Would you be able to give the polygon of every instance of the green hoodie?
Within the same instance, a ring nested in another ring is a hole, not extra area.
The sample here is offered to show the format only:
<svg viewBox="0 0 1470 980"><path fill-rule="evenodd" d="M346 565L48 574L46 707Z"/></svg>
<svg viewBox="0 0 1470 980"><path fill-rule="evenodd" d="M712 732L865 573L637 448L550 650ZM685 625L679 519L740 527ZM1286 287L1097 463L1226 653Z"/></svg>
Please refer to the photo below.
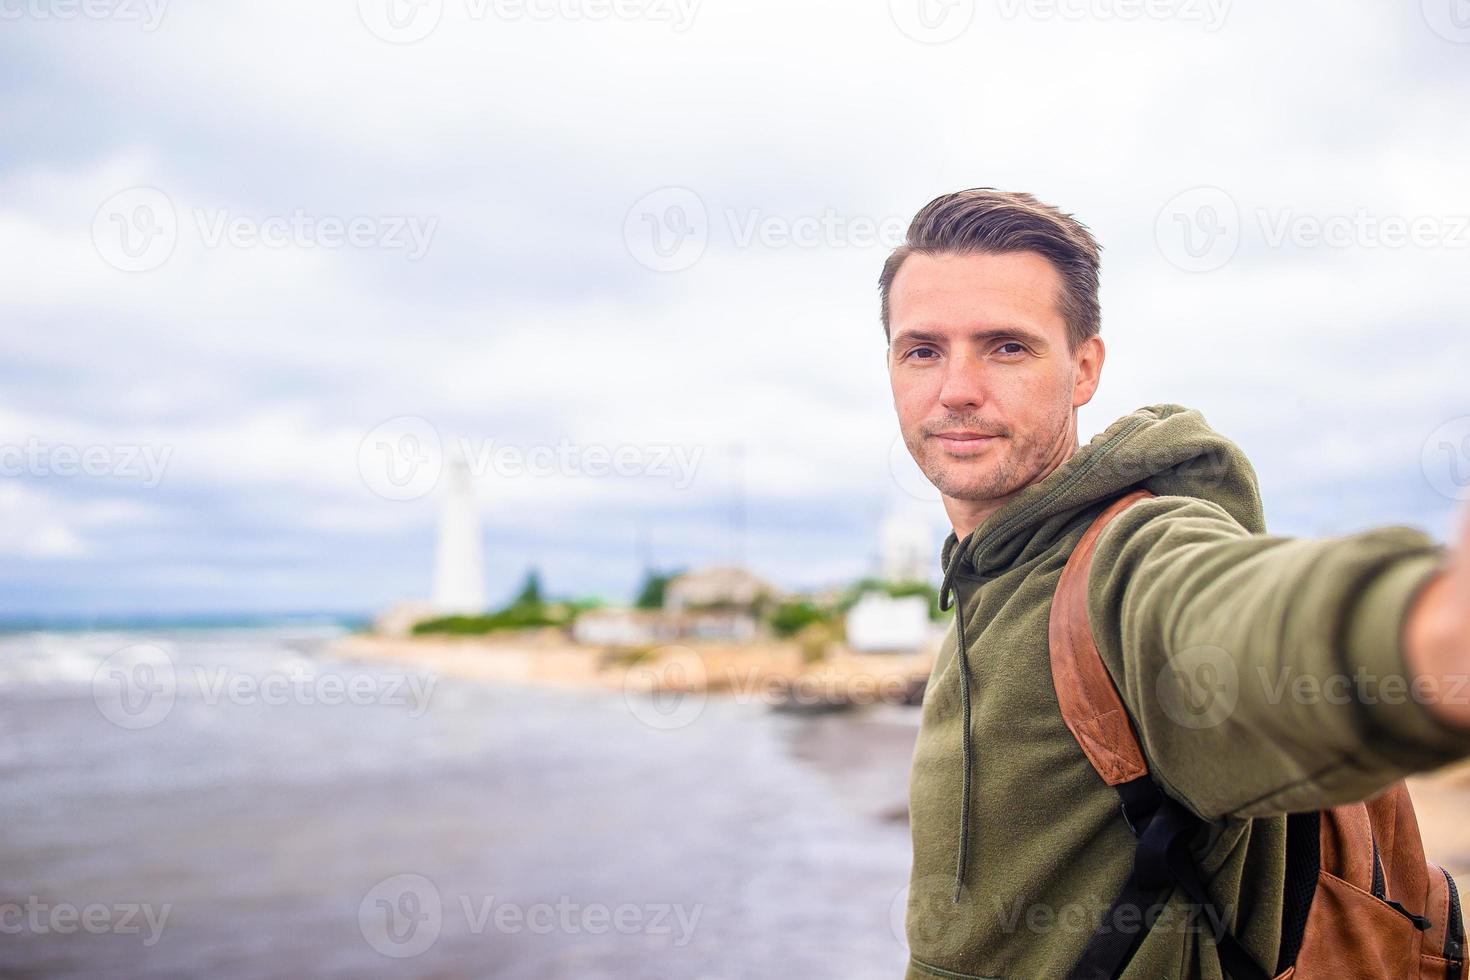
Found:
<svg viewBox="0 0 1470 980"><path fill-rule="evenodd" d="M1156 782L1211 825L1198 857L1233 931L1267 970L1275 965L1279 942L1286 812L1317 809L1369 797L1399 778L1470 755L1470 732L1448 729L1405 689L1400 631L1407 604L1445 558L1445 549L1419 530L1396 526L1319 540L1266 535L1255 472L1237 445L1210 429L1199 412L1166 403L1142 408L1118 420L1050 474L1009 501L960 542L952 532L942 548L946 594L956 602L956 622L940 650L926 694L910 784L914 857L907 912L911 978L1064 978L1128 876L1136 842L1120 815L1118 795L1096 775L1063 722L1052 685L1047 637L1050 602L1066 559L1094 517L1123 491L1142 486L1157 495L1122 512L1098 539L1087 600L1096 642L1131 716ZM1212 940L1175 894L1138 949L1123 978L1222 978ZM969 732L963 729L965 672L968 676ZM958 633L963 633L966 657L955 656Z"/></svg>

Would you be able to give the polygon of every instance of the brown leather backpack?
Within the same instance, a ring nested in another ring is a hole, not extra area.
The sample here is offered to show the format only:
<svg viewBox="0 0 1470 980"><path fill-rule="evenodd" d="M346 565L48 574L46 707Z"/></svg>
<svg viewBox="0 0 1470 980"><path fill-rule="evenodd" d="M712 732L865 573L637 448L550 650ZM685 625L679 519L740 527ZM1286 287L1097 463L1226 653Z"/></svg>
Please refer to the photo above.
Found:
<svg viewBox="0 0 1470 980"><path fill-rule="evenodd" d="M1117 689L1093 641L1087 610L1088 571L1098 536L1110 520L1127 507L1154 494L1142 489L1124 495L1103 511L1080 540L1061 576L1050 615L1051 671L1063 718L1098 775L1120 793L1123 817L1138 839L1133 872L1104 923L1122 921L1120 909L1135 922L1152 923L1176 887L1189 897L1195 922L1204 915L1226 973L1234 980L1348 980L1368 977L1395 980L1463 980L1465 931L1454 880L1442 868L1426 861L1412 803L1404 783L1397 783L1369 801L1288 816L1286 876L1280 955L1268 971L1227 930L1188 845L1205 824L1152 781L1142 749ZM1069 975L1070 980L1111 980L1123 970L1145 931L1113 929L1102 925Z"/></svg>

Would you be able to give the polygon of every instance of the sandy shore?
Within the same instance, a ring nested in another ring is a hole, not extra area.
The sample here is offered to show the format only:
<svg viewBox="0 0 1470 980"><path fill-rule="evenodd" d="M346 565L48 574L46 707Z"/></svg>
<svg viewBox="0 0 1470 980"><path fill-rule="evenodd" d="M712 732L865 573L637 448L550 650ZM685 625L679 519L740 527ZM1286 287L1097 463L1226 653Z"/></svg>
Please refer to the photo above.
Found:
<svg viewBox="0 0 1470 980"><path fill-rule="evenodd" d="M730 694L738 700L778 702L791 691L802 705L845 699L858 704L895 701L929 674L933 654L895 655L858 655L844 650L817 664L805 664L795 643L670 645L632 662L612 651L563 643L489 640L478 638L397 639L354 634L339 640L333 653L351 659L391 661L452 677L486 681L630 691L705 690ZM1470 894L1470 766L1467 762L1408 780L1429 859L1446 867Z"/></svg>
<svg viewBox="0 0 1470 980"><path fill-rule="evenodd" d="M738 698L773 702L794 700L804 704L839 701L857 704L897 703L917 696L932 667L933 652L905 654L858 654L839 647L823 660L807 664L797 643L772 642L748 644L699 642L661 646L642 654L566 643L476 638L394 638L357 634L338 640L331 652L346 659L396 662L451 677L486 681L638 691L702 691L730 693Z"/></svg>

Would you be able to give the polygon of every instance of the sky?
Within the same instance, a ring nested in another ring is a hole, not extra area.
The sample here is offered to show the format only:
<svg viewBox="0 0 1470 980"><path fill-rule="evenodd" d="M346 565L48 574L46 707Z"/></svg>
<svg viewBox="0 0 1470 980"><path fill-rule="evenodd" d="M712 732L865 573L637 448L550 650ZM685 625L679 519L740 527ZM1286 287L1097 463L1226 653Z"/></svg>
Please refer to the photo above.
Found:
<svg viewBox="0 0 1470 980"><path fill-rule="evenodd" d="M322 0L314 3L135 0L0 0L0 617L376 610L429 592L437 502L447 458L465 456L483 515L487 595L501 601L535 565L547 592L629 600L645 570L740 560L783 588L823 587L875 571L879 520L896 511L921 513L934 527L936 581L944 512L898 441L877 307L877 272L914 212L937 194L975 185L1029 191L1085 221L1102 244L1104 379L1079 421L1083 441L1142 404L1184 403L1244 448L1258 471L1272 532L1316 536L1405 523L1447 540L1470 486L1470 184L1470 11L1461 0L1270 3L1221 0L770 0Z"/></svg>

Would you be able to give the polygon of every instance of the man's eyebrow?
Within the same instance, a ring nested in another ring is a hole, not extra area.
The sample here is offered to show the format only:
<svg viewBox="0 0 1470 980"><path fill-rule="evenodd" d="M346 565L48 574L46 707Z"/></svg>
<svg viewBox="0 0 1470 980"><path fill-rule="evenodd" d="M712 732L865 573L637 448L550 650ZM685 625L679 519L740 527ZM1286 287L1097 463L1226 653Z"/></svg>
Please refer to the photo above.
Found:
<svg viewBox="0 0 1470 980"><path fill-rule="evenodd" d="M981 342L1005 338L1012 338L1023 341L1036 347L1044 348L1048 345L1046 339L1037 333L1021 327L1011 326L1000 326L971 332L967 339L973 342ZM949 339L945 334L921 329L906 329L894 336L891 343L896 344L902 341L912 341L934 343L941 343Z"/></svg>

